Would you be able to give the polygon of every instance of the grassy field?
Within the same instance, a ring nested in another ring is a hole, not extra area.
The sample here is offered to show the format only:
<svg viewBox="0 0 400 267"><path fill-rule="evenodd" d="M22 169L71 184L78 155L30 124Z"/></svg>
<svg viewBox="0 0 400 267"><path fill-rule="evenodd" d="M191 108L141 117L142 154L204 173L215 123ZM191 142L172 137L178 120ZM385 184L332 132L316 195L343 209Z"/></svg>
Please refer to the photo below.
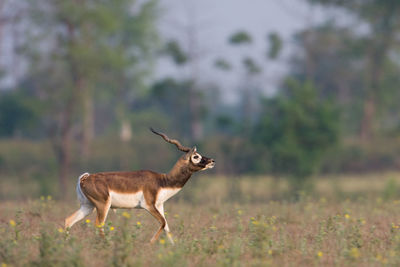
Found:
<svg viewBox="0 0 400 267"><path fill-rule="evenodd" d="M158 226L156 220L143 210L122 210L110 213L105 228L106 237L102 238L93 224L94 214L74 226L68 235L62 228L64 218L78 208L77 201L59 202L48 196L21 202L2 201L0 205L0 265L5 266L300 266L400 266L400 197L398 187L400 175L395 173L385 173L362 177L350 176L331 177L317 180L312 193L302 193L297 201L292 201L287 191L285 182L262 177L248 178L195 177L196 181L191 181L177 197L167 202L165 206L167 219L176 242L174 246L170 245L164 234L154 246L148 243Z"/></svg>

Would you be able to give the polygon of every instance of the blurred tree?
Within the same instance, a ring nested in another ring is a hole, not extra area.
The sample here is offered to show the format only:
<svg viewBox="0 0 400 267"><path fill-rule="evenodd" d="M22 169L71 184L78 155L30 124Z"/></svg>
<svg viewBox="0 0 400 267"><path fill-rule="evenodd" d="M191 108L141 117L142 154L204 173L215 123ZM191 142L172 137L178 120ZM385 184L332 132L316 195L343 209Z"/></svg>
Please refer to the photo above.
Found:
<svg viewBox="0 0 400 267"><path fill-rule="evenodd" d="M191 81L180 81L170 78L166 78L155 83L152 87L151 94L151 98L163 114L168 114L171 123L170 123L172 127L169 131L177 131L177 134L184 136L184 133L190 132L191 125L190 120L190 103L188 102L189 96L189 90L187 90L190 86Z"/></svg>
<svg viewBox="0 0 400 267"><path fill-rule="evenodd" d="M268 34L269 47L267 55L268 57L268 59L276 59L279 55L282 49L283 43L279 34L275 32L272 32Z"/></svg>
<svg viewBox="0 0 400 267"><path fill-rule="evenodd" d="M342 125L348 135L353 135L358 133L360 125L359 122L362 115L362 109L363 89L365 85L364 72L365 68L363 67L364 61L363 56L366 50L364 39L354 35L349 29L337 27L330 22L313 28L306 29L296 34L295 39L301 50L293 55L291 63L291 73L295 78L304 82L310 80L312 80L318 90L318 95L323 98L332 100L342 107L341 119Z"/></svg>
<svg viewBox="0 0 400 267"><path fill-rule="evenodd" d="M189 111L188 111L190 127L190 136L195 141L200 141L203 137L204 133L203 118L205 105L204 104L199 84L200 78L199 79L198 62L199 58L198 49L195 43L195 31L194 26L188 37L189 41L189 44L186 50L181 47L178 41L175 40L167 41L165 51L168 56L170 56L177 67L190 69L188 76L183 78L183 81L179 82L175 82L175 84L185 85L188 92L179 96L182 97L186 97L185 101L189 106ZM165 87L171 89L171 79L167 79L156 84L156 88ZM174 101L178 101L176 97ZM180 90L180 87L175 89Z"/></svg>
<svg viewBox="0 0 400 267"><path fill-rule="evenodd" d="M339 131L338 123L339 119L338 112L334 105L326 100L322 100L318 97L316 88L310 83L303 83L291 79L287 83L286 95L281 95L266 101L264 105L264 112L254 130L253 137L254 143L259 147L263 147L262 151L266 151L268 160L265 162L266 157L263 157L261 152L258 158L264 160L258 163L258 168L266 170L271 169L273 173L286 175L290 180L293 189L298 190L303 186L307 178L311 176L320 166L321 161L328 150L336 145L338 141Z"/></svg>
<svg viewBox="0 0 400 267"><path fill-rule="evenodd" d="M237 32L236 32L230 36L229 41L232 44L237 45L244 44L248 44L252 43L252 37L245 31L239 31Z"/></svg>
<svg viewBox="0 0 400 267"><path fill-rule="evenodd" d="M226 60L222 58L219 58L214 61L214 66L219 69L221 70L228 71L232 69L232 67L230 63Z"/></svg>
<svg viewBox="0 0 400 267"><path fill-rule="evenodd" d="M250 57L245 57L242 62L245 68L248 75L254 75L259 74L262 70L260 66Z"/></svg>
<svg viewBox="0 0 400 267"><path fill-rule="evenodd" d="M48 116L53 121L49 127L60 168L60 193L63 194L66 188L66 178L70 167L72 140L78 125L81 125L82 154L85 159L89 154L90 142L94 135L94 103L96 95L104 95L115 98L115 109L117 117L122 122L126 115L126 107L132 98L132 91L140 88L149 69L148 58L151 53L156 35L154 24L156 7L156 1L148 1L140 3L130 0L100 1L88 0L73 1L51 0L40 0L31 3L29 8L30 22L34 25L28 33L30 37L25 46L25 51L30 59L29 75L26 84L34 88L37 96L45 100Z"/></svg>
<svg viewBox="0 0 400 267"><path fill-rule="evenodd" d="M180 46L176 40L171 40L166 43L166 46L165 50L166 54L171 56L176 65L181 65L185 64L188 60L188 59L187 55L183 52Z"/></svg>
<svg viewBox="0 0 400 267"><path fill-rule="evenodd" d="M35 99L30 99L22 95L13 92L0 93L0 136L5 137L13 137L17 135L21 135L26 136L28 131L37 126L39 118L38 117L39 112L37 103L36 103Z"/></svg>
<svg viewBox="0 0 400 267"><path fill-rule="evenodd" d="M243 135L248 135L251 129L255 117L257 102L259 94L258 90L259 86L257 85L256 78L262 73L263 69L261 65L257 63L258 62L248 55L248 51L249 45L253 44L253 39L251 35L245 31L239 31L234 33L229 37L228 41L231 45L242 48L241 58L242 64L244 71L244 76L241 87L241 96L240 100L241 110L241 123L242 127Z"/></svg>
<svg viewBox="0 0 400 267"><path fill-rule="evenodd" d="M326 6L331 6L343 9L356 17L368 26L368 31L364 39L365 44L367 48L365 55L365 78L366 80L363 103L363 115L360 128L360 137L365 141L370 140L374 133L376 126L376 115L379 103L381 93L385 88L383 84L385 77L385 67L389 59L389 54L397 42L396 37L400 30L400 2L395 0L351 0L347 1L341 0L308 0L309 2L320 4Z"/></svg>

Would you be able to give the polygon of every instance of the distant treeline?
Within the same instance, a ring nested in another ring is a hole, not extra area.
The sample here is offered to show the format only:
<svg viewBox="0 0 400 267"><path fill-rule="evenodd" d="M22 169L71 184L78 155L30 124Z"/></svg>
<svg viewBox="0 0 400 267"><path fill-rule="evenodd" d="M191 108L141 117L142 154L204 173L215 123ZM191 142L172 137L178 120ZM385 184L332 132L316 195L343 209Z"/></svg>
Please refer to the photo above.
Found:
<svg viewBox="0 0 400 267"><path fill-rule="evenodd" d="M302 29L290 40L283 39L277 31L266 34L265 53L254 59L246 53L254 41L251 35L242 29L233 33L226 42L242 56L240 64L234 64L233 59L217 56L212 67L222 77L239 73L244 77L234 90L239 91L240 99L236 104L227 105L224 101L220 81L211 81L197 74L198 54L177 40L164 40L157 34L156 25L161 11L156 0L138 2L130 0L101 1L87 0L81 2L57 0L16 1L4 0L0 10L0 21L7 30L2 32L3 39L14 40L13 57L25 67L14 77L16 81L13 86L4 86L0 92L0 134L1 138L0 171L4 177L17 177L34 180L44 185L47 177L58 177L62 193L72 175L83 171L148 168L167 170L178 154L146 129L151 125L188 145L195 145L217 160L216 173L230 175L266 173L290 177L295 187L300 186L306 178L321 170L327 172L369 171L398 168L400 160L400 92L398 88L400 81L399 49L396 37L400 32L400 1L368 1L304 0L327 10L328 21ZM289 73L281 80L277 94L267 97L262 94L268 75L266 64L275 61L287 62L281 51L294 40L296 48L289 61ZM155 63L159 57L169 58L182 73L182 77L165 77L159 80L152 78ZM0 74L6 80L14 70L3 65ZM335 14L349 17L345 22L336 23Z"/></svg>

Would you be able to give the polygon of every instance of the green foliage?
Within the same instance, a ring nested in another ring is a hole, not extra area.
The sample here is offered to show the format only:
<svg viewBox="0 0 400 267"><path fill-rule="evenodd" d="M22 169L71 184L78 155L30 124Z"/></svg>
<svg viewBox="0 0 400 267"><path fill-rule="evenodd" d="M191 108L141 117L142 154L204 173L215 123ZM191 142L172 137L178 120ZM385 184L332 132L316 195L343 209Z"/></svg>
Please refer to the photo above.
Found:
<svg viewBox="0 0 400 267"><path fill-rule="evenodd" d="M187 80L180 81L172 78L166 78L156 82L152 87L150 93L150 100L159 111L166 115L170 122L171 127L171 131L175 131L182 134L186 134L191 132L190 129L191 121L193 120L191 106L192 97L201 100L205 99L203 93L199 90L189 90L189 88L193 87L193 81ZM204 120L207 113L207 109L205 105L199 103L198 109L200 119ZM198 102L203 104L203 100Z"/></svg>
<svg viewBox="0 0 400 267"><path fill-rule="evenodd" d="M398 55L398 50L395 38L399 33L400 13L400 2L392 0L360 0L309 0L308 2L327 8L335 7L337 11L344 12L353 19L364 25L367 30L361 33L358 29L349 24L342 25L334 22L331 28L324 27L315 29L308 29L308 42L304 46L307 56L308 76L314 76L313 80L317 83L329 83L329 87L322 86L321 88L334 88L339 91L338 97L345 110L343 118L351 120L344 121L347 130L356 126L359 135L364 141L380 135L384 135L389 131L396 129L398 118L392 111L397 108L388 103L388 99L398 99L397 93L397 76L392 75L393 68L399 69L398 64L393 55ZM336 65L337 71L327 72L325 78L320 71L330 65ZM331 36L322 45L320 36ZM324 61L325 57L332 57L331 64ZM309 69L314 63L313 70ZM335 77L329 78L333 73ZM314 44L318 44L319 50Z"/></svg>
<svg viewBox="0 0 400 267"><path fill-rule="evenodd" d="M157 13L157 1L147 1L140 4L132 0L98 1L72 2L41 0L30 4L30 15L27 19L33 26L28 33L23 51L28 61L27 80L24 84L25 90L31 90L33 97L41 97L46 103L48 118L54 128L67 127L61 124L57 116L69 117L73 126L79 125L87 114L93 112L94 107L86 108L86 103L92 103L98 100L105 100L113 105L111 112L119 119L125 117L129 106L135 97L141 94L145 85L145 81L153 67L152 62L153 55L158 42L155 24ZM57 129L49 132L62 131ZM41 49L45 46L46 50Z"/></svg>
<svg viewBox="0 0 400 267"><path fill-rule="evenodd" d="M171 56L176 65L181 65L185 64L188 60L188 58L186 54L184 53L179 44L177 41L174 40L172 41L167 42L165 50L166 53Z"/></svg>
<svg viewBox="0 0 400 267"><path fill-rule="evenodd" d="M309 2L323 5L336 7L340 8L344 8L352 13L356 14L362 18L368 20L375 20L377 16L382 16L383 14L387 14L387 12L393 13L397 12L400 7L400 3L395 0L308 0Z"/></svg>
<svg viewBox="0 0 400 267"><path fill-rule="evenodd" d="M39 105L38 101L32 100L22 95L15 93L8 92L10 93L0 93L0 137L12 137L17 134L22 135L27 135L28 131L33 129L38 124L39 118Z"/></svg>
<svg viewBox="0 0 400 267"><path fill-rule="evenodd" d="M337 143L339 135L338 119L339 119L338 113L334 106L329 102L318 98L315 87L310 83L300 83L293 80L288 82L288 93L287 97L281 97L265 102L265 110L258 125L256 126L253 138L257 144L264 147L268 154L272 170L276 173L287 175L295 178L295 182L301 184L303 180L313 174L319 168L321 161L329 149L334 147Z"/></svg>
<svg viewBox="0 0 400 267"><path fill-rule="evenodd" d="M215 67L217 67L217 68L222 70L227 71L231 70L232 68L231 64L226 60L222 58L217 58L219 59L216 59L214 63Z"/></svg>
<svg viewBox="0 0 400 267"><path fill-rule="evenodd" d="M230 36L229 41L231 44L235 45L248 44L252 43L252 37L245 31L238 31Z"/></svg>
<svg viewBox="0 0 400 267"><path fill-rule="evenodd" d="M395 179L392 177L386 182L382 194L383 199L386 200L394 199L397 197L398 197L399 188L397 183Z"/></svg>
<svg viewBox="0 0 400 267"><path fill-rule="evenodd" d="M252 75L260 73L262 70L260 66L251 58L249 57L245 57L242 62L247 72L247 73Z"/></svg>
<svg viewBox="0 0 400 267"><path fill-rule="evenodd" d="M282 39L281 38L278 33L274 32L270 33L269 33L267 38L268 38L269 45L268 56L269 59L276 59L279 55L282 49L283 43Z"/></svg>

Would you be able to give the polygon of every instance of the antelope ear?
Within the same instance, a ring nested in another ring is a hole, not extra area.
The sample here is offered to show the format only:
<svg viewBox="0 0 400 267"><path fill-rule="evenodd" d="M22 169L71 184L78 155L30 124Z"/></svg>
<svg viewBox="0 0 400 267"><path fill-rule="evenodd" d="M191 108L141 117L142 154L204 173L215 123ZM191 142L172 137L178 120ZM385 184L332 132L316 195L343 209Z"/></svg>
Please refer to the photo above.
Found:
<svg viewBox="0 0 400 267"><path fill-rule="evenodd" d="M184 159L187 160L189 159L191 155L197 151L197 150L196 146L195 146L191 148L185 155Z"/></svg>

